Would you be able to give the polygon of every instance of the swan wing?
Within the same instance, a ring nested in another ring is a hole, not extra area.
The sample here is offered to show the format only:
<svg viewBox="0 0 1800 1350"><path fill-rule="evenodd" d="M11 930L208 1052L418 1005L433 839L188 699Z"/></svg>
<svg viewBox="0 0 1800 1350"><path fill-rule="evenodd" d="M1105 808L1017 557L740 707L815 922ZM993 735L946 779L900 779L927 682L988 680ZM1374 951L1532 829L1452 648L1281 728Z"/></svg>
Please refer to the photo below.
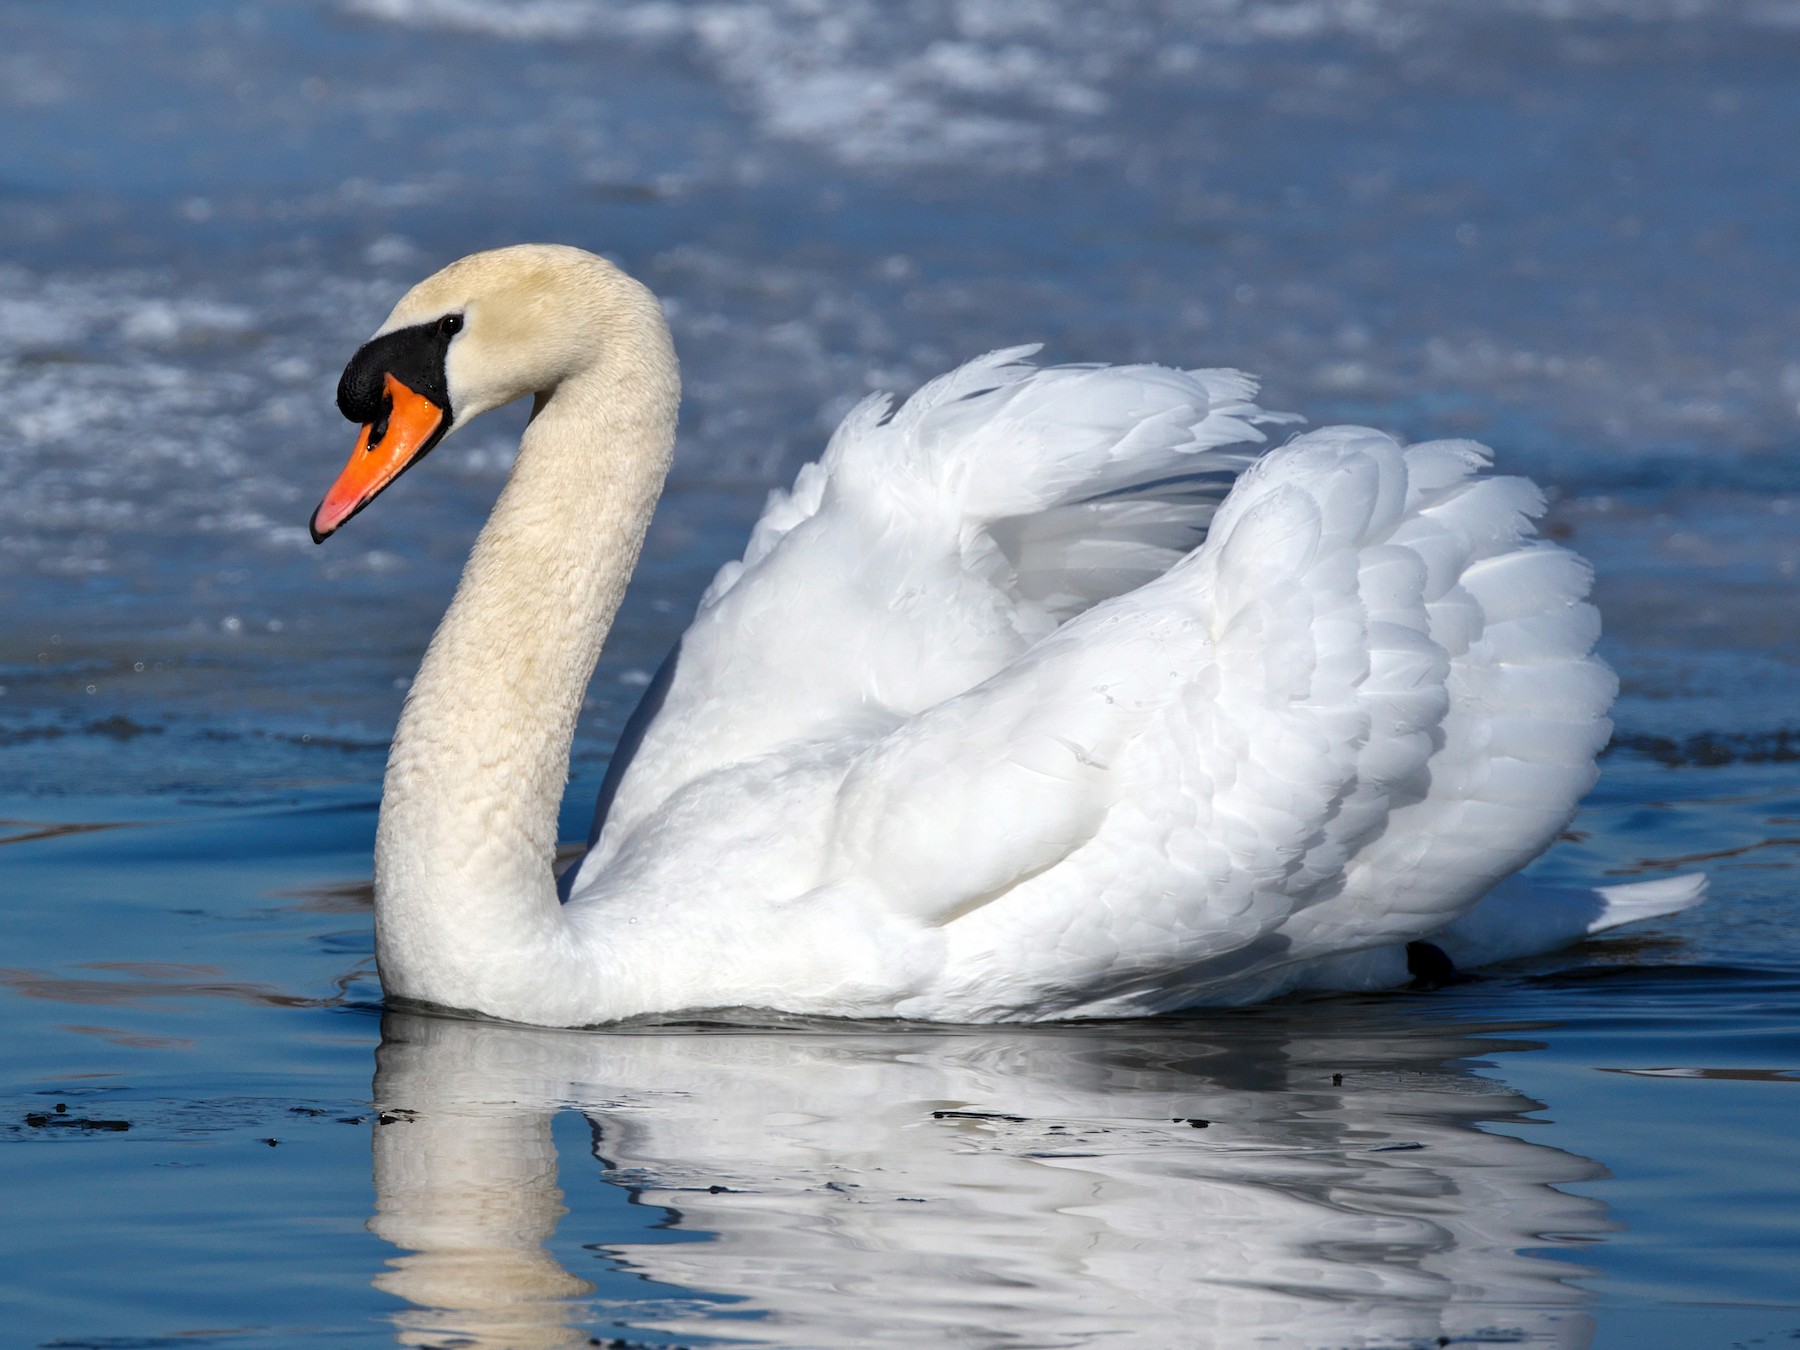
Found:
<svg viewBox="0 0 1800 1350"><path fill-rule="evenodd" d="M1180 371L1148 366L1036 368L1022 361L1034 348L1016 348L980 358L927 385L896 410L882 396L867 400L846 418L820 461L803 467L790 491L773 493L741 560L726 565L706 594L665 679L658 677L654 718L639 719L629 759L611 772L596 815L594 864L672 793L709 773L800 742L834 738L871 739L990 678L1075 615L1159 576L1197 544L1236 473L1254 457L1243 445L1264 439L1255 424L1280 419L1254 405L1255 382L1235 371Z"/></svg>
<svg viewBox="0 0 1800 1350"><path fill-rule="evenodd" d="M1585 563L1531 533L1543 497L1524 479L1477 476L1487 452L1462 441L1403 447L1374 430L1332 427L1271 453L1240 477L1201 548L1147 585L1091 606L990 679L899 726L862 753L840 792L831 869L877 891L886 906L945 932L945 975L915 1011L959 1017L1137 1012L1207 999L1255 999L1302 981L1308 962L1436 932L1470 908L1494 883L1549 846L1592 781L1615 679L1590 653L1597 630Z"/></svg>

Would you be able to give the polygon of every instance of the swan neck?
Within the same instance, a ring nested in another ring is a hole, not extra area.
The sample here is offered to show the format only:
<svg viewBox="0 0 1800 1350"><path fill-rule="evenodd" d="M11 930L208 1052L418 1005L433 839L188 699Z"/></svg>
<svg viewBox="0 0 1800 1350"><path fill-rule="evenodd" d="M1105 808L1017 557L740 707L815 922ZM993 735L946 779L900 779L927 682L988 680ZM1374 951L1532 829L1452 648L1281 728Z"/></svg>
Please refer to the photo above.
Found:
<svg viewBox="0 0 1800 1350"><path fill-rule="evenodd" d="M402 997L507 1016L514 1000L556 978L572 993L597 972L569 954L551 866L570 749L585 690L635 564L670 462L679 394L674 357L660 310L645 316L632 342L608 341L605 358L538 396L512 472L468 560L457 592L425 655L401 716L390 756L377 839L377 953L385 988Z"/></svg>

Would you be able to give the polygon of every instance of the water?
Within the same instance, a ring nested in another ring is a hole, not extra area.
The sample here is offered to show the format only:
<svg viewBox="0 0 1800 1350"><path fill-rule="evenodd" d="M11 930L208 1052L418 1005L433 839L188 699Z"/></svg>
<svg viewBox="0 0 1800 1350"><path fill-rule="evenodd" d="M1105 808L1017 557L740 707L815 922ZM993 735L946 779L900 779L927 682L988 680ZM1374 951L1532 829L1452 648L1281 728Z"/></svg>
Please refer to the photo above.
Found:
<svg viewBox="0 0 1800 1350"><path fill-rule="evenodd" d="M20 1345L757 1343L779 1345L1752 1346L1800 1333L1796 1147L1796 668L1800 239L1800 6L1553 3L857 4L442 0L128 6L1 4L0 289L0 871L8 1335ZM869 387L905 389L978 350L1035 338L1057 359L1147 359L1258 370L1268 405L1420 435L1474 435L1554 489L1551 528L1593 558L1623 695L1601 785L1544 871L1589 879L1707 867L1715 899L1662 925L1429 995L1304 1002L1238 1014L1067 1029L644 1028L596 1037L380 1014L364 885L384 745L411 669L509 461L517 414L478 423L321 549L303 526L351 441L329 398L340 365L410 281L468 249L535 237L605 250L666 295L689 383L675 477L587 705L564 832L575 837L624 713L762 501Z"/></svg>

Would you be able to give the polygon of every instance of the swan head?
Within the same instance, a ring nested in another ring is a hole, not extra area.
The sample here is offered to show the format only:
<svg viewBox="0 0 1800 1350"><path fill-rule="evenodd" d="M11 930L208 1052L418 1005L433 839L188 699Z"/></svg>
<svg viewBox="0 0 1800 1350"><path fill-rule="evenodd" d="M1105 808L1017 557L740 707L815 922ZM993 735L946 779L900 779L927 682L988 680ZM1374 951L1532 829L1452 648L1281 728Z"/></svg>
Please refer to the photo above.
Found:
<svg viewBox="0 0 1800 1350"><path fill-rule="evenodd" d="M346 366L336 392L340 412L363 428L348 463L311 517L311 534L321 543L454 430L482 413L527 395L543 395L602 361L612 335L645 324L666 335L659 304L647 289L602 258L571 246L521 245L468 255L414 286Z"/></svg>

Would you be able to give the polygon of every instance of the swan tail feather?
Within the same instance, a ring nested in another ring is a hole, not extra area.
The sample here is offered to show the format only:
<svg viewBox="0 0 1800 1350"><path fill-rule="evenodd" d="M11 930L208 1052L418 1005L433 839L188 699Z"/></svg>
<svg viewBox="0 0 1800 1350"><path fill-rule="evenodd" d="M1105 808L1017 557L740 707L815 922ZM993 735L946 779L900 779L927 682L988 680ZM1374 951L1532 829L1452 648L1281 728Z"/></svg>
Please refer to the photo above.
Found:
<svg viewBox="0 0 1800 1350"><path fill-rule="evenodd" d="M1640 920L1669 916L1699 905L1708 898L1710 880L1705 873L1689 873L1648 881L1595 888L1603 904L1601 911L1589 924L1588 932L1597 933Z"/></svg>
<svg viewBox="0 0 1800 1350"><path fill-rule="evenodd" d="M1699 872L1636 883L1590 888L1540 886L1519 877L1505 879L1462 916L1427 938L1461 971L1550 953L1628 924L1672 916L1699 905L1708 897L1708 877ZM1314 962L1302 981L1307 988L1342 991L1389 988L1407 983L1410 974L1404 944L1344 954Z"/></svg>
<svg viewBox="0 0 1800 1350"><path fill-rule="evenodd" d="M1547 953L1628 924L1677 914L1704 902L1709 888L1706 874L1690 873L1643 882L1590 888L1540 886L1521 878L1510 878L1495 887L1472 908L1433 937L1459 966L1468 968Z"/></svg>

